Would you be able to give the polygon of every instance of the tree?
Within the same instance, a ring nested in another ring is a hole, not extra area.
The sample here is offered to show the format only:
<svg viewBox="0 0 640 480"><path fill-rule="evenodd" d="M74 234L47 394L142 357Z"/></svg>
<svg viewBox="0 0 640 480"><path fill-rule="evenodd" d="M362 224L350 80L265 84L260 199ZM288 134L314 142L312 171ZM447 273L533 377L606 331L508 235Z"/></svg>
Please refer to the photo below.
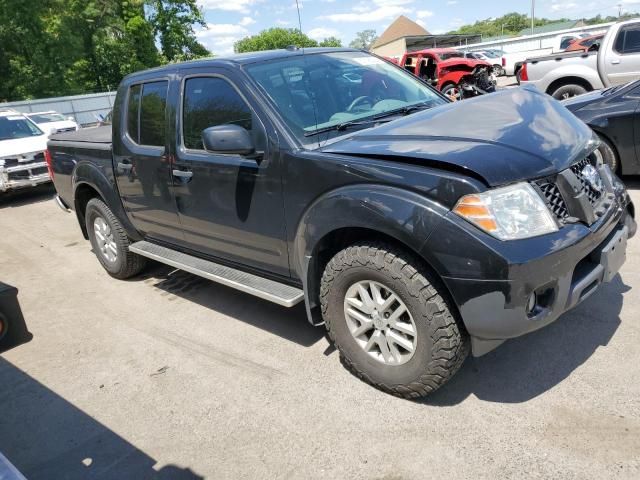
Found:
<svg viewBox="0 0 640 480"><path fill-rule="evenodd" d="M342 47L342 43L340 39L337 38L332 36L324 39L319 44L320 47Z"/></svg>
<svg viewBox="0 0 640 480"><path fill-rule="evenodd" d="M299 47L315 47L319 44L297 29L287 29L278 27L274 27L260 32L259 34L241 39L234 44L234 50L238 53L267 50L276 49L282 49L293 45Z"/></svg>
<svg viewBox="0 0 640 480"><path fill-rule="evenodd" d="M154 33L158 39L164 56L169 62L192 59L210 55L207 49L197 41L193 27L195 25L206 26L203 15L195 0L146 0L147 8L149 12L149 22L153 25Z"/></svg>
<svg viewBox="0 0 640 480"><path fill-rule="evenodd" d="M354 48L360 49L369 50L378 37L375 30L371 29L367 29L356 33L356 38L350 42L349 47Z"/></svg>
<svg viewBox="0 0 640 480"><path fill-rule="evenodd" d="M163 63L209 55L208 51L196 39L193 26L204 25L204 20L195 0L31 0L27 2L16 0L0 0L0 100L18 100L103 91L115 88L125 74L159 65Z"/></svg>

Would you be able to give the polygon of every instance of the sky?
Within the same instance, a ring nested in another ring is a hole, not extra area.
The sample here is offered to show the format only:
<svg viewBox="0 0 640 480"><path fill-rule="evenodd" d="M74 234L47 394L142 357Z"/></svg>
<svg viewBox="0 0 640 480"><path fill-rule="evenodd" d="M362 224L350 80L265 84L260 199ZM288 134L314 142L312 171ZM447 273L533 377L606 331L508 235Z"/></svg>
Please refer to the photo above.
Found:
<svg viewBox="0 0 640 480"><path fill-rule="evenodd" d="M355 37L356 32L372 28L380 35L396 17L402 14L417 22L434 34L447 32L465 24L492 17L498 17L508 12L530 13L532 0L298 0L303 32L318 41L330 36L339 37L345 46ZM233 54L233 42L275 26L298 28L298 19L295 0L197 0L204 12L208 28L197 31L198 39L215 55ZM557 18L582 18L598 15L617 15L620 4L623 11L640 11L640 0L536 0L536 17Z"/></svg>

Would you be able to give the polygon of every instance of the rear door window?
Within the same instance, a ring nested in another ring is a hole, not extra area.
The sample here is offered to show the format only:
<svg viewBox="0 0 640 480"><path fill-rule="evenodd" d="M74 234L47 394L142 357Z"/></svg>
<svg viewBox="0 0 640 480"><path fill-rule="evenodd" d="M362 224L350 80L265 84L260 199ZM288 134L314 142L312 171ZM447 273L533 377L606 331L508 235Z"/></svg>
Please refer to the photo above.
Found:
<svg viewBox="0 0 640 480"><path fill-rule="evenodd" d="M614 47L615 51L621 54L640 53L640 24L631 24L621 28L617 35Z"/></svg>
<svg viewBox="0 0 640 480"><path fill-rule="evenodd" d="M130 90L129 97L127 117L127 128L129 135L133 141L141 145L161 147L165 145L166 132L165 125L165 118L168 82L166 81L156 81L132 86Z"/></svg>

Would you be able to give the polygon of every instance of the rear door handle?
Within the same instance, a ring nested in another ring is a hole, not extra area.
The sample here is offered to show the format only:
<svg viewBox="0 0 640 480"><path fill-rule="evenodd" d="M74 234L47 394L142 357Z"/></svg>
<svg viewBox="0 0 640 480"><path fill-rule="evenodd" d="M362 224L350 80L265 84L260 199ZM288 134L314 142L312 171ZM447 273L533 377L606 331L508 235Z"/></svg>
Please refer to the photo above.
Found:
<svg viewBox="0 0 640 480"><path fill-rule="evenodd" d="M180 170L174 169L172 172L174 176L182 178L186 178L186 179L194 177L193 176L193 172L189 171Z"/></svg>

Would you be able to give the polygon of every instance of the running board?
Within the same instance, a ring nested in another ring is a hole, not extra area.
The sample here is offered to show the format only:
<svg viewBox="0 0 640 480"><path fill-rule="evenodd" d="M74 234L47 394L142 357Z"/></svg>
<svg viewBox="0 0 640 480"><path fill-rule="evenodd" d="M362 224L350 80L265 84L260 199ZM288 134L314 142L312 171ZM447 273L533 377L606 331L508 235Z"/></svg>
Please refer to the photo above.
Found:
<svg viewBox="0 0 640 480"><path fill-rule="evenodd" d="M130 245L129 250L134 253L194 274L210 280L261 298L286 307L292 307L303 300L304 294L301 289L212 262L145 241L140 241Z"/></svg>

